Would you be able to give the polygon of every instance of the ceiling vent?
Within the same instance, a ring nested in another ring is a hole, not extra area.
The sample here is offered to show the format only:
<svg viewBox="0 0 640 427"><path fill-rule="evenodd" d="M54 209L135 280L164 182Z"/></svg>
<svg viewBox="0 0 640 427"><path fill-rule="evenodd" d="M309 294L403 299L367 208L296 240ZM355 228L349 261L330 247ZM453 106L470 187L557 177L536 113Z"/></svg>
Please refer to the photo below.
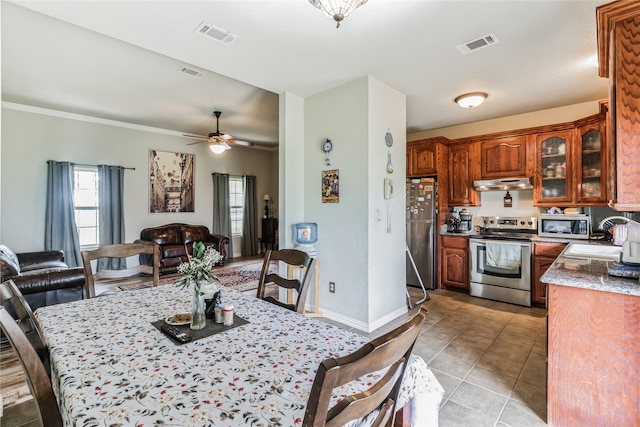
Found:
<svg viewBox="0 0 640 427"><path fill-rule="evenodd" d="M465 55L470 53L490 46L499 43L499 41L493 32L480 38L465 42L456 46L461 53Z"/></svg>
<svg viewBox="0 0 640 427"><path fill-rule="evenodd" d="M198 26L195 32L200 34L204 36L215 40L224 44L229 44L237 38L239 37L229 32L213 26L207 23L203 22Z"/></svg>
<svg viewBox="0 0 640 427"><path fill-rule="evenodd" d="M181 66L178 70L178 71L186 74L193 77L202 77L203 75L203 73L196 70L188 67L186 66Z"/></svg>

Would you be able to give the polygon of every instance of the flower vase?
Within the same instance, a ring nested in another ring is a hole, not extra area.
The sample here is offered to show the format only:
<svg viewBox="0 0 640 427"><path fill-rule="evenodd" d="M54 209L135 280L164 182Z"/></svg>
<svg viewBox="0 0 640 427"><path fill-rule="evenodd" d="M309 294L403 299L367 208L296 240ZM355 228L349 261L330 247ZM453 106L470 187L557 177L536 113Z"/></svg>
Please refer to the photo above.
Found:
<svg viewBox="0 0 640 427"><path fill-rule="evenodd" d="M206 327L206 313L204 295L201 291L197 283L194 287L193 303L192 310L192 317L190 325L190 330L200 330Z"/></svg>

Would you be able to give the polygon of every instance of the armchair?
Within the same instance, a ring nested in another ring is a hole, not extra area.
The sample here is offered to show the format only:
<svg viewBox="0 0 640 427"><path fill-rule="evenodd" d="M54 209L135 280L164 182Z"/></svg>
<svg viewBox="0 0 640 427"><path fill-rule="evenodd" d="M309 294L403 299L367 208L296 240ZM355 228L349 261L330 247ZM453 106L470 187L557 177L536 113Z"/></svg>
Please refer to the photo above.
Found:
<svg viewBox="0 0 640 427"><path fill-rule="evenodd" d="M64 261L64 253L60 250L20 253L16 254L4 244L0 244L0 283L11 279L18 288L34 311L39 307L82 299L85 281L83 267L70 268Z"/></svg>

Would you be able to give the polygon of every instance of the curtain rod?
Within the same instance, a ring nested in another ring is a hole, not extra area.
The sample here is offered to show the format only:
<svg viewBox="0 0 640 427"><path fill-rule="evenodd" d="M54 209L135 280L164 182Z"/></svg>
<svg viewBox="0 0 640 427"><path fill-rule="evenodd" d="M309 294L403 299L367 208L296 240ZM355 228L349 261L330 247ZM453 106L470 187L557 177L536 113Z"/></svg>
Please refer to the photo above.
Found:
<svg viewBox="0 0 640 427"><path fill-rule="evenodd" d="M75 165L89 167L97 167L98 165L87 164L73 163ZM133 167L123 167L124 169L131 170L135 170L135 168ZM109 165L107 166L111 166L113 165ZM120 165L119 167L121 167Z"/></svg>

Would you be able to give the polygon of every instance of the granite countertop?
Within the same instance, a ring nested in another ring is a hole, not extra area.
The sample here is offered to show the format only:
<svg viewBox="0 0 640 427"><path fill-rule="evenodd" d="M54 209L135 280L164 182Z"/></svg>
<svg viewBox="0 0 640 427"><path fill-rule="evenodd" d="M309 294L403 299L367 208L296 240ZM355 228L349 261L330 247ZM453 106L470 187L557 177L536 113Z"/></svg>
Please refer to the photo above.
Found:
<svg viewBox="0 0 640 427"><path fill-rule="evenodd" d="M595 259L571 257L563 256L567 249L568 245L541 278L540 281L544 283L568 286L630 295L640 296L640 281L636 278L628 278L608 275L608 268L616 262ZM599 245L604 243L596 243L584 240L579 243ZM604 245L611 246L609 243Z"/></svg>

